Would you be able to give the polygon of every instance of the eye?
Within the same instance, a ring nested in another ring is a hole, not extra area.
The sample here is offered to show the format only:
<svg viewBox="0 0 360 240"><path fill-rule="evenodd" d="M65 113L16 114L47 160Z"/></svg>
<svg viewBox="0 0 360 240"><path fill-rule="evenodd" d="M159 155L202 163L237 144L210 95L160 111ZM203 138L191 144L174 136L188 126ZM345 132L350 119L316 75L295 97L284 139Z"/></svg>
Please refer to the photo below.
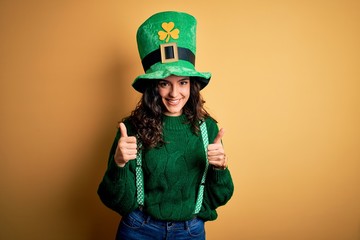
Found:
<svg viewBox="0 0 360 240"><path fill-rule="evenodd" d="M182 80L181 82L180 80L180 85L185 85L189 84L189 80Z"/></svg>
<svg viewBox="0 0 360 240"><path fill-rule="evenodd" d="M167 81L159 81L158 86L162 88L165 88L170 85L169 84Z"/></svg>

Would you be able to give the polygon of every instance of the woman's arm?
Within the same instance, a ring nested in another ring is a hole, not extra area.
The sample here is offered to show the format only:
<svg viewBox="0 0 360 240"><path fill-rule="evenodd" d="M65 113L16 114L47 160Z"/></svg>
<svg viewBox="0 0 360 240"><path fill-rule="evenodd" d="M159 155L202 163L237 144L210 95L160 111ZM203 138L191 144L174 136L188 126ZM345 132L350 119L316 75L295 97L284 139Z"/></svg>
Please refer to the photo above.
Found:
<svg viewBox="0 0 360 240"><path fill-rule="evenodd" d="M214 144L210 144L208 148L209 149L208 154L209 163L210 163L205 184L204 202L206 202L210 208L215 210L218 207L227 203L232 196L234 189L232 178L229 169L225 165L226 162L225 159L226 158L224 149L222 145L221 138L224 134L221 129L220 133L217 125L211 118L207 122L208 134L210 143L216 143ZM225 166L222 168L218 166Z"/></svg>
<svg viewBox="0 0 360 240"><path fill-rule="evenodd" d="M137 208L136 194L135 177L135 161L128 161L124 167L119 167L115 162L114 157L118 144L120 137L120 131L118 131L111 149L109 154L108 167L101 182L100 183L97 192L101 200L106 206L122 215L128 213Z"/></svg>

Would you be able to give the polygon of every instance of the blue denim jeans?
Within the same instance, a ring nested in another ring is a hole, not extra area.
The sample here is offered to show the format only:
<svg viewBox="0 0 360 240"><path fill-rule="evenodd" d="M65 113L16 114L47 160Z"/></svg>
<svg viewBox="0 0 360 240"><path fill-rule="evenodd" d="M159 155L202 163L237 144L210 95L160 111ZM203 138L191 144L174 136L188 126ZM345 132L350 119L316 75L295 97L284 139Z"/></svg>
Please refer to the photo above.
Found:
<svg viewBox="0 0 360 240"><path fill-rule="evenodd" d="M189 239L196 240L205 240L205 234L204 221L198 218L194 218L188 221L174 222L162 221L154 219L143 212L139 210L136 210L123 217L119 225L116 237L117 240L121 239L130 240L189 240Z"/></svg>

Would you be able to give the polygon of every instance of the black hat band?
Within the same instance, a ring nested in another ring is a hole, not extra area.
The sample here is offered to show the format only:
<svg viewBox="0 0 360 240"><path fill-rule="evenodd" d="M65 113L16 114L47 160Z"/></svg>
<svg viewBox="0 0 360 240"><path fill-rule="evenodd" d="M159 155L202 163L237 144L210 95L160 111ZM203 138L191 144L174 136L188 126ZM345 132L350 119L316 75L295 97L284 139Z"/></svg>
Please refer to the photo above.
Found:
<svg viewBox="0 0 360 240"><path fill-rule="evenodd" d="M161 44L159 49L156 50L150 53L142 59L142 62L143 68L145 72L153 65L159 62L166 63L179 61L177 60L184 60L189 62L195 66L195 56L192 51L186 48L179 47L178 48L176 43L171 43L167 44Z"/></svg>

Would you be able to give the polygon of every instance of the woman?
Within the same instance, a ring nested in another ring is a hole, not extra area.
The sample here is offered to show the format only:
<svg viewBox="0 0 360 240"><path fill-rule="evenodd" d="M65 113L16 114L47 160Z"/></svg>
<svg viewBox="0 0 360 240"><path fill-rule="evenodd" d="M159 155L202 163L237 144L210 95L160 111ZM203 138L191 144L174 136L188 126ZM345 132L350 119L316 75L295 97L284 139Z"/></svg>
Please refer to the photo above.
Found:
<svg viewBox="0 0 360 240"><path fill-rule="evenodd" d="M206 86L210 79L210 73L201 73L196 71L194 66L195 54L195 32L196 20L189 14L177 12L162 12L152 16L139 27L137 38L140 56L146 73L136 78L132 87L142 93L142 97L134 111L119 124L119 128L110 152L108 168L97 192L104 204L123 216L118 229L117 239L205 239L204 222L217 219L216 209L220 206L226 204L233 194L233 183L226 162L226 156L221 141L224 131L218 129L216 122L204 108L200 90Z"/></svg>

